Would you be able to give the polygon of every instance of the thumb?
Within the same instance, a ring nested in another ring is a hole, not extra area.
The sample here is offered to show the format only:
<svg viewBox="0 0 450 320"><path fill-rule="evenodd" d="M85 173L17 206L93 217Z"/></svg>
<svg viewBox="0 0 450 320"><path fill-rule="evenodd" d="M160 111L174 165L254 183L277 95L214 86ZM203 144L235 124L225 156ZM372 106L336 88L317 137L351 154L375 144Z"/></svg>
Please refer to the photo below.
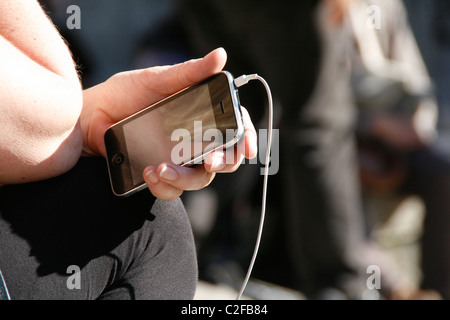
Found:
<svg viewBox="0 0 450 320"><path fill-rule="evenodd" d="M144 69L144 79L148 81L147 85L151 91L160 93L163 95L169 95L199 82L221 71L225 66L227 59L227 52L222 48L218 48L208 54L204 58L190 60L182 63L171 66L166 66Z"/></svg>

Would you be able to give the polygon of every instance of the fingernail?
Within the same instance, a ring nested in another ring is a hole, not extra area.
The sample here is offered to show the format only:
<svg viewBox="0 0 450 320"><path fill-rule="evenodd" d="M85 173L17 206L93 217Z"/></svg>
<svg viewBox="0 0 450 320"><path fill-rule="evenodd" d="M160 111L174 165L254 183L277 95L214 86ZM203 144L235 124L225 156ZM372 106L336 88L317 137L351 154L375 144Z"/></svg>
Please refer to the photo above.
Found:
<svg viewBox="0 0 450 320"><path fill-rule="evenodd" d="M166 165L162 168L162 169L160 173L160 178L170 181L175 181L178 177L178 172L172 168Z"/></svg>
<svg viewBox="0 0 450 320"><path fill-rule="evenodd" d="M224 162L222 157L217 156L213 158L213 161L211 165L211 171L219 171L224 168L226 164Z"/></svg>
<svg viewBox="0 0 450 320"><path fill-rule="evenodd" d="M151 184L157 184L159 181L158 175L154 169L149 169L145 174L148 180Z"/></svg>

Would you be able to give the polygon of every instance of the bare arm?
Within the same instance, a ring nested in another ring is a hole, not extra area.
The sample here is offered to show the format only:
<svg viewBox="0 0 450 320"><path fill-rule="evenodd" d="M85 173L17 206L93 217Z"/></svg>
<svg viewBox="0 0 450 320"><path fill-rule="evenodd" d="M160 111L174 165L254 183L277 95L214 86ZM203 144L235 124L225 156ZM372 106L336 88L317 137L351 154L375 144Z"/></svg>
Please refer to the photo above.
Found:
<svg viewBox="0 0 450 320"><path fill-rule="evenodd" d="M0 156L0 184L18 183L44 179L66 172L75 164L81 154L83 146L86 154L104 156L103 135L108 126L172 93L191 85L220 71L226 63L226 53L222 50L216 50L202 59L192 60L182 64L120 73L111 77L108 81L82 92L70 53L54 27L35 0L1 0L0 5ZM184 169L174 165L174 172L169 179L160 173L157 182L153 178L149 183L150 192L159 197L168 200L178 197L184 190L196 190L207 186L217 172L232 172L238 168L242 157L254 157L256 153L256 136L251 120L247 116L245 146L236 162L222 167L200 166L195 169ZM225 153L214 155L222 161L227 157Z"/></svg>
<svg viewBox="0 0 450 320"><path fill-rule="evenodd" d="M82 140L78 122L82 106L82 91L70 53L61 37L35 0L1 0L0 5L0 153L0 184L28 182L47 178L58 175L70 169L79 158L82 146Z"/></svg>
<svg viewBox="0 0 450 320"><path fill-rule="evenodd" d="M207 78L220 71L225 66L227 58L226 52L222 49L217 49L200 59L191 60L174 66L155 67L119 73L99 85L85 90L83 112L81 118L81 124L84 140L84 150L86 154L97 155L105 155L103 136L108 127L120 120L180 90ZM211 153L204 164L192 168L177 166L170 163L163 163L156 167L149 167L144 170L144 177L150 190L156 197L166 200L172 200L181 195L184 190L198 190L207 186L218 172L233 172L237 170L242 162L243 158L252 158L256 156L257 150L257 139L255 129L247 112L244 109L244 117L245 135L240 145L233 150ZM213 166L216 162L219 166Z"/></svg>

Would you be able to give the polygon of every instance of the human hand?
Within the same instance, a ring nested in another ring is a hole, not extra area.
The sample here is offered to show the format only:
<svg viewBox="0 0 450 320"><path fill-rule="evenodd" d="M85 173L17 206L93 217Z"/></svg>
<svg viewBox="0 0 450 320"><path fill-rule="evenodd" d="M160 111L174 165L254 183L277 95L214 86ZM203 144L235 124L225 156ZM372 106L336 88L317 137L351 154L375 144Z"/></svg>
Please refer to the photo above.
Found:
<svg viewBox="0 0 450 320"><path fill-rule="evenodd" d="M252 123L249 115L246 109L242 108L243 117L245 130L244 137L238 145L233 148L221 151L214 151L208 155L203 164L193 167L185 167L169 163L162 163L157 167L149 166L144 171L144 179L153 195L164 200L172 200L180 196L186 190L199 190L209 185L214 178L216 173L233 172L238 169L244 158L253 159L257 153L257 138L256 131Z"/></svg>
<svg viewBox="0 0 450 320"><path fill-rule="evenodd" d="M83 152L88 155L106 155L103 139L105 132L111 125L148 106L168 96L205 79L221 71L226 63L226 52L222 49L217 49L201 59L192 60L173 66L156 67L119 73L113 76L103 83L84 91L84 104L80 122L83 135ZM210 154L202 165L191 168L177 166L170 163L164 163L156 168L152 167L148 168L144 171L144 178L151 192L157 197L167 200L175 199L185 190L198 190L208 185L212 180L216 172L233 172L238 168L244 157L253 158L256 154L257 147L255 130L248 114L244 108L243 112L245 129L244 139L241 144L234 149L223 152L217 151ZM230 160L231 156L235 157Z"/></svg>
<svg viewBox="0 0 450 320"><path fill-rule="evenodd" d="M80 121L83 138L83 153L89 155L106 155L103 139L105 132L110 126L135 113L181 90L205 79L221 71L226 63L227 56L224 49L216 49L203 58L188 61L177 65L156 67L117 73L106 81L83 92L83 108Z"/></svg>

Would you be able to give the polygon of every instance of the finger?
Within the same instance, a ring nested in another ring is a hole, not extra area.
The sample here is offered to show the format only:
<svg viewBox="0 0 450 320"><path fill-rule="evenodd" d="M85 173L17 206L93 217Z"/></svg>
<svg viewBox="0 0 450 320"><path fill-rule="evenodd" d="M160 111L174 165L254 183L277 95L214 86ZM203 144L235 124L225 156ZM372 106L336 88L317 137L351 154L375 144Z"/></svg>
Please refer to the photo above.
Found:
<svg viewBox="0 0 450 320"><path fill-rule="evenodd" d="M225 65L227 59L227 55L224 49L218 48L202 58L192 60L172 66L153 67L149 68L118 73L114 75L101 85L102 95L105 101L101 104L109 107L107 114L111 117L111 121L115 122L164 98L203 80L221 71Z"/></svg>
<svg viewBox="0 0 450 320"><path fill-rule="evenodd" d="M204 163L205 170L209 172L216 173L214 172L221 173L230 173L236 171L242 163L244 159L244 153L238 151L239 147L233 147L235 148L230 148L226 150L220 151L215 151L209 154L207 158Z"/></svg>
<svg viewBox="0 0 450 320"><path fill-rule="evenodd" d="M163 95L169 95L199 82L221 71L225 66L227 59L226 51L222 48L219 48L207 54L204 58L190 60L176 65L143 69L142 79L150 91L158 92Z"/></svg>
<svg viewBox="0 0 450 320"><path fill-rule="evenodd" d="M149 167L144 170L144 179L151 193L156 197L165 200L173 200L179 197L184 191L165 182L159 178L159 174L157 172L157 168L153 167Z"/></svg>
<svg viewBox="0 0 450 320"><path fill-rule="evenodd" d="M211 52L201 59L187 61L185 64L176 65L173 67L178 75L177 84L181 89L194 84L203 80L219 72L223 69L225 65L227 60L227 56L226 52L223 48L219 48Z"/></svg>
<svg viewBox="0 0 450 320"><path fill-rule="evenodd" d="M257 139L256 130L251 120L248 111L242 106L242 114L245 128L244 137L239 143L239 144L233 147L225 150L216 150L210 153L206 158L204 163L205 169L209 172L233 172L237 170L245 158L252 159L257 156Z"/></svg>
<svg viewBox="0 0 450 320"><path fill-rule="evenodd" d="M245 107L241 107L244 125L245 129L244 136L244 144L245 148L244 150L244 154L247 159L252 159L256 157L258 148L257 143L257 135L256 130L252 122L249 114L246 108Z"/></svg>
<svg viewBox="0 0 450 320"><path fill-rule="evenodd" d="M178 166L171 163L164 163L159 165L155 172L148 173L149 169L145 169L145 174L149 180L150 183L157 184L162 182L168 184L177 189L182 190L199 190L205 187L211 183L215 174L210 172L207 172L202 165L191 167ZM156 176L153 174L156 173Z"/></svg>
<svg viewBox="0 0 450 320"><path fill-rule="evenodd" d="M179 189L186 190L199 190L207 186L211 183L214 178L215 174L210 172L206 171L202 165L191 167L178 166L171 163L164 163L159 166L157 171L159 175L160 180L170 184L175 187Z"/></svg>
<svg viewBox="0 0 450 320"><path fill-rule="evenodd" d="M161 181L158 184L154 185L148 185L148 187L151 193L156 197L163 200L171 201L176 199L182 195L183 191L171 185Z"/></svg>

